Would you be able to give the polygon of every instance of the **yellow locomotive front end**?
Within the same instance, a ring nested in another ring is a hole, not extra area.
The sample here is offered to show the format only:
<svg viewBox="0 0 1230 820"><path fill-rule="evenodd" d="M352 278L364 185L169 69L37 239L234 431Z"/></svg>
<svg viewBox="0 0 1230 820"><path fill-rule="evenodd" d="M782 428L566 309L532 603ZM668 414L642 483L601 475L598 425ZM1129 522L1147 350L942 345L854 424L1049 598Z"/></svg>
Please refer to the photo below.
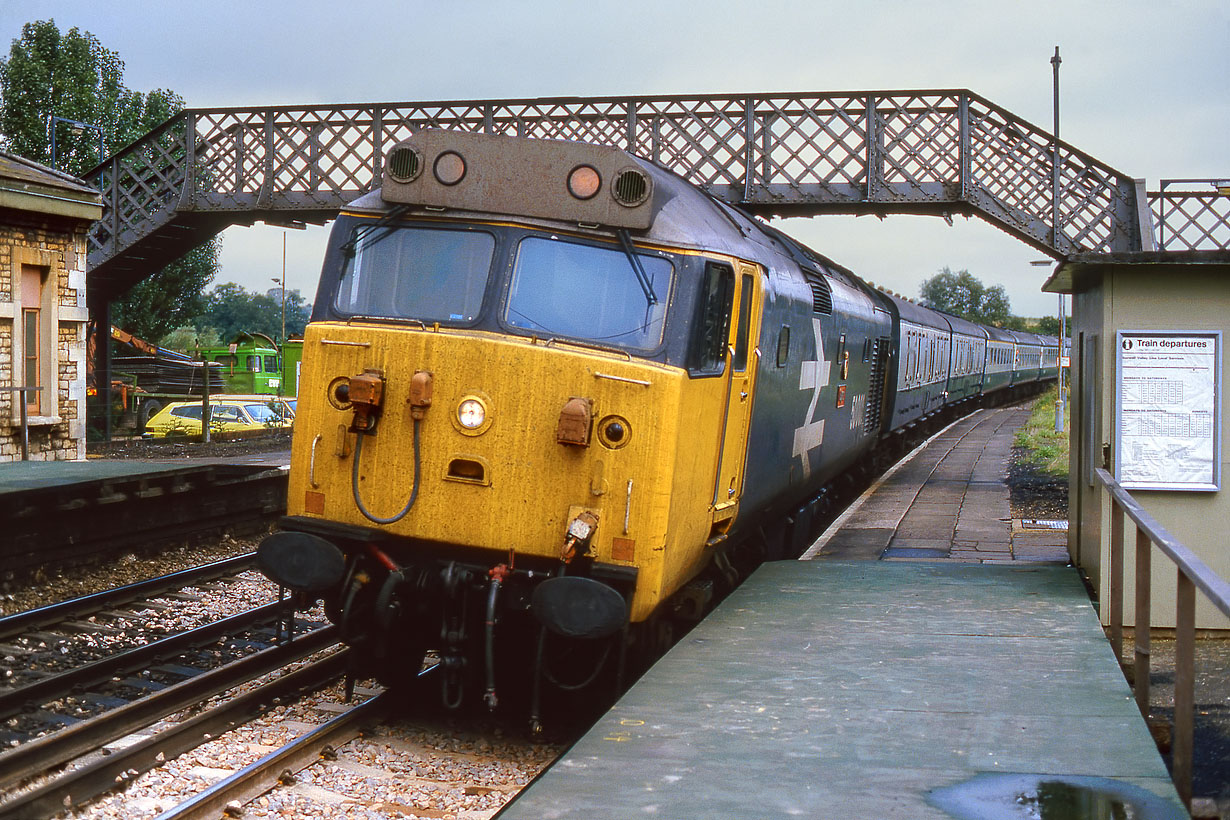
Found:
<svg viewBox="0 0 1230 820"><path fill-rule="evenodd" d="M673 368L565 343L446 329L392 328L362 323L324 322L308 327L287 510L304 529L370 539L397 560L432 554L453 561L459 550L474 550L473 561L549 573L575 558L600 564L598 574L637 590L629 617L641 621L655 605L660 591L675 468L672 457L679 432L679 398L683 373ZM591 530L578 540L572 534L574 525Z"/></svg>
<svg viewBox="0 0 1230 820"><path fill-rule="evenodd" d="M479 687L494 706L497 669L543 674L545 645L573 642L568 652L614 669L629 641L629 628L646 624L708 562L737 515L755 368L754 327L762 271L733 257L670 244L650 236L658 185L624 152L591 146L424 132L390 151L384 187L344 211L334 229L311 322L305 336L286 519L258 550L262 570L307 601L320 599L363 665L389 679L410 678L428 650L440 656L448 704Z"/></svg>

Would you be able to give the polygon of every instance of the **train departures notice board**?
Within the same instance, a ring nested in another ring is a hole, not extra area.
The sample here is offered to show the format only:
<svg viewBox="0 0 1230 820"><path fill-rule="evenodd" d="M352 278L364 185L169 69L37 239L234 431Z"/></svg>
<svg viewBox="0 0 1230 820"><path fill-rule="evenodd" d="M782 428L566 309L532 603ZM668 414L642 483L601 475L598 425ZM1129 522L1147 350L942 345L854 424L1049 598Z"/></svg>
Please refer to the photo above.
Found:
<svg viewBox="0 0 1230 820"><path fill-rule="evenodd" d="M1115 450L1116 478L1124 488L1191 491L1216 491L1220 489L1221 331L1120 331L1117 335L1116 377L1117 423Z"/></svg>

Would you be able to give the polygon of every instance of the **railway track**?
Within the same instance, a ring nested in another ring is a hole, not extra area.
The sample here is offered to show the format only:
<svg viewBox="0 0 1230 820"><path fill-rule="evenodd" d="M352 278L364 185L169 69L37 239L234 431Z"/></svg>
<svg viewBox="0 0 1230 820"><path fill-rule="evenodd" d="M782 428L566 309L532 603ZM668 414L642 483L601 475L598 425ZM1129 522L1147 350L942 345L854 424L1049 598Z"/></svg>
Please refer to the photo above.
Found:
<svg viewBox="0 0 1230 820"><path fill-rule="evenodd" d="M194 708L230 690L336 646L336 628L307 620L296 623L297 639L284 632L291 614L268 581L238 578L236 574L250 568L255 556L248 554L0 618L0 648L7 686L0 688L0 735L5 743L0 762L0 817L37 817L75 805L255 715L293 694L322 686L340 675L342 661L336 653L311 671L284 676L226 704L137 743L115 749L107 745L146 731L175 713ZM180 608L196 610L194 623L183 629ZM229 608L243 610L225 617L214 615ZM47 780L45 773L63 769L65 773ZM169 624L150 623L165 617Z"/></svg>
<svg viewBox="0 0 1230 820"><path fill-rule="evenodd" d="M499 730L469 718L441 721L439 714L406 714L407 693L358 688L365 700L351 706L338 690L319 693L324 700L299 705L326 717L310 725L291 720L299 734L280 746L267 749L189 795L174 791L186 779L179 760L161 778L170 791L137 783L125 796L124 812L131 806L154 807L158 820L192 820L224 816L324 818L415 817L428 818L489 817L556 758L563 747L504 739ZM216 765L246 745L241 737L227 744L230 751L201 752ZM93 807L92 817L112 816L116 798ZM279 727L276 723L261 730L253 726L240 731L265 738ZM429 685L437 671L429 666L420 677L419 685Z"/></svg>
<svg viewBox="0 0 1230 820"><path fill-rule="evenodd" d="M345 652L337 652L201 711L194 716L104 754L95 754L103 745L151 728L168 715L227 691L247 681L334 645L336 640L331 626L299 637L289 643L226 666L110 712L0 755L0 786L9 796L0 803L0 819L48 816L84 804L146 772L246 722L284 701L329 684L345 672ZM40 773L79 762L55 775L39 777Z"/></svg>
<svg viewBox="0 0 1230 820"><path fill-rule="evenodd" d="M145 580L50 604L0 618L0 642L26 633L79 619L167 592L228 577L252 568L255 564L255 552L248 552L241 555Z"/></svg>
<svg viewBox="0 0 1230 820"><path fill-rule="evenodd" d="M335 759L338 747L357 737L364 729L387 717L391 707L391 695L387 691L374 696L314 729L298 737L159 816L159 820L204 820L218 816L229 807L242 806L279 785L293 785L299 772L322 759Z"/></svg>

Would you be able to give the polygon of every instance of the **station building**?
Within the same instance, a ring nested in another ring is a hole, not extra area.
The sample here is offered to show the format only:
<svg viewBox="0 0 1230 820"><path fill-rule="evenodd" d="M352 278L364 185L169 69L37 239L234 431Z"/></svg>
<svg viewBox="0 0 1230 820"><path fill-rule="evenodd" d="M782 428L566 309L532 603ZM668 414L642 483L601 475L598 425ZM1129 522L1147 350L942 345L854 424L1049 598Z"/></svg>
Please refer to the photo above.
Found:
<svg viewBox="0 0 1230 820"><path fill-rule="evenodd" d="M1148 514L1222 578L1230 578L1230 546L1227 539L1230 499L1222 359L1230 339L1230 251L1150 251L1114 254L1076 254L1059 265L1043 290L1072 294L1069 548L1073 562L1084 570L1097 596L1102 623L1109 623L1110 584L1111 498L1094 473L1098 467L1115 477ZM1159 549L1152 548L1151 619L1154 628L1176 626L1176 569ZM1124 625L1134 621L1135 526L1124 518ZM1200 593L1196 595L1196 628L1230 630L1230 621ZM1141 358L1142 338L1165 346L1150 367L1132 369ZM1197 342L1211 345L1209 357L1197 355Z"/></svg>
<svg viewBox="0 0 1230 820"><path fill-rule="evenodd" d="M103 215L100 193L84 181L11 154L0 152L0 462L21 460L26 451L30 460L79 460L85 458L86 434L87 305L86 300L87 230ZM19 391L24 387L38 387L37 391Z"/></svg>

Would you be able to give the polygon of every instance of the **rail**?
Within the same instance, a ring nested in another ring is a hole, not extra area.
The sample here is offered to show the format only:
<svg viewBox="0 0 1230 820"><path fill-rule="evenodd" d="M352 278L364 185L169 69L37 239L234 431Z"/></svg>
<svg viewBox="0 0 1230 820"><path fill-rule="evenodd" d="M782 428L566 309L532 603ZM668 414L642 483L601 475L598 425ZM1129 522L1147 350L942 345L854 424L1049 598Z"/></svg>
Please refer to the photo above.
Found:
<svg viewBox="0 0 1230 820"><path fill-rule="evenodd" d="M1122 658L1124 597L1124 513L1136 524L1135 565L1134 672L1136 701L1144 717L1149 717L1149 685L1151 602L1151 549L1153 544L1176 564L1177 576L1174 730L1172 744L1172 775L1177 790L1185 805L1190 809L1192 794L1194 707L1194 658L1196 589L1200 591L1226 615L1230 617L1230 583L1220 577L1193 552L1175 539L1104 469L1098 468L1094 472L1111 497L1110 589L1109 610L1111 641L1117 659Z"/></svg>

